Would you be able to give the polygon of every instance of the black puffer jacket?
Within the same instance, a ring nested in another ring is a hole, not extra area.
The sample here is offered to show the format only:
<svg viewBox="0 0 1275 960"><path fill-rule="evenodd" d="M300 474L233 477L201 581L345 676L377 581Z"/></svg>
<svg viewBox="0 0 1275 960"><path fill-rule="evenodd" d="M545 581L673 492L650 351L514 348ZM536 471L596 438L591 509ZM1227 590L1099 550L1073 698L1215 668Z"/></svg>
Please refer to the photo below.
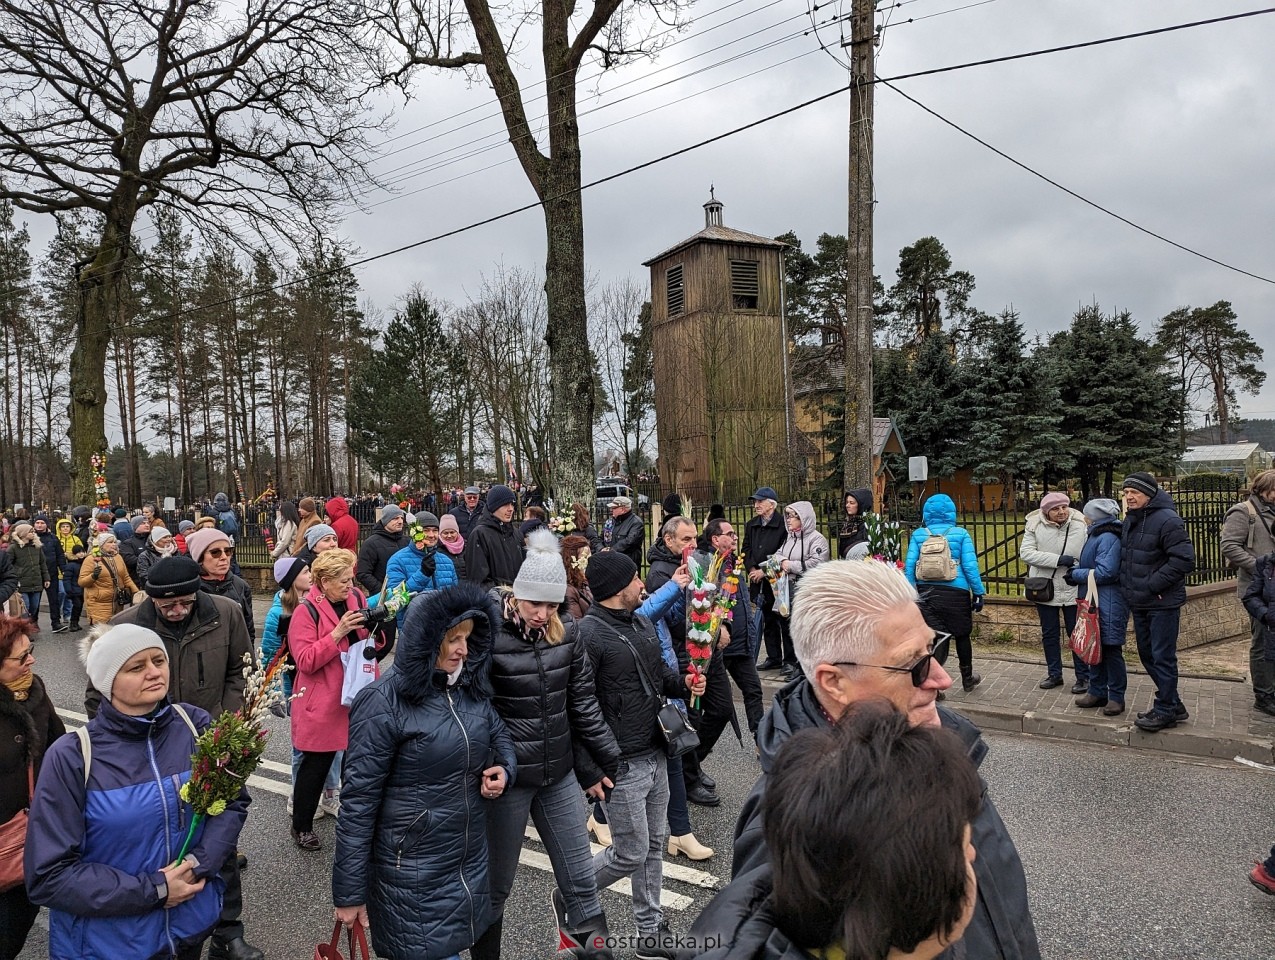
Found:
<svg viewBox="0 0 1275 960"><path fill-rule="evenodd" d="M1186 577L1195 567L1195 551L1182 519L1175 510L1171 496L1160 489L1144 508L1128 511L1121 531L1120 586L1130 610L1179 608L1186 603Z"/></svg>
<svg viewBox="0 0 1275 960"><path fill-rule="evenodd" d="M984 788L981 808L972 825L972 841L978 852L974 866L978 884L978 903L962 941L939 956L944 960L965 956L982 960L1039 960L1040 952L1030 912L1025 875L1014 843L992 800ZM761 799L769 771L780 748L795 731L827 723L807 679L799 678L778 691L756 734L763 773L744 804L736 826L730 890L735 884L749 885L751 872L770 862L761 820ZM960 738L977 767L989 750L978 729L965 718L939 706L941 723ZM737 910L706 910L690 931L692 936L721 935L723 944L738 936ZM738 956L772 956L742 952Z"/></svg>
<svg viewBox="0 0 1275 960"><path fill-rule="evenodd" d="M523 551L516 530L511 523L503 523L489 513L484 513L478 520L467 537L463 555L465 573L468 580L484 589L512 584L523 561Z"/></svg>
<svg viewBox="0 0 1275 960"><path fill-rule="evenodd" d="M722 940L709 949L678 951L679 960L809 960L810 954L795 945L776 925L771 898L773 891L773 874L771 864L767 862L732 881L705 907L695 924L695 928L722 932Z"/></svg>
<svg viewBox="0 0 1275 960"><path fill-rule="evenodd" d="M598 700L603 716L614 735L623 757L634 757L662 747L656 718L660 705L656 692L673 699L686 697L687 689L681 677L664 662L654 625L643 616L608 608L595 603L577 626L593 667ZM642 668L656 690L647 692L634 651L642 658Z"/></svg>
<svg viewBox="0 0 1275 960"><path fill-rule="evenodd" d="M484 802L480 796L481 772L490 765L504 766L511 782L517 773L512 740L493 706L489 678L492 624L500 622L498 611L483 591L465 583L430 594L411 604L399 639L394 669L359 694L350 711L350 744L344 760L341 815L338 821L332 887L335 906L367 905L374 951L388 960L435 960L451 956L473 944L491 922ZM455 685L448 687L448 675L435 667L443 636L450 627L467 619L473 622L464 669Z"/></svg>
<svg viewBox="0 0 1275 960"><path fill-rule="evenodd" d="M586 788L598 782L603 774L615 779L621 754L604 720L596 698L593 671L576 629L570 625L562 642L553 646L542 638L531 641L524 637L521 626L505 616L494 640L491 673L495 707L508 727L516 748L519 773L518 786L537 787L554 784L574 770L578 781Z"/></svg>
<svg viewBox="0 0 1275 960"><path fill-rule="evenodd" d="M392 534L385 529L382 522L378 521L373 530L364 541L358 553L356 569L356 578L358 583L369 596L380 594L386 575L386 569L390 557L408 544L408 539L405 533Z"/></svg>
<svg viewBox="0 0 1275 960"><path fill-rule="evenodd" d="M236 602L242 610L250 639L255 639L255 626L251 588L245 580L233 574L228 574L224 580L216 581L200 578L200 590Z"/></svg>

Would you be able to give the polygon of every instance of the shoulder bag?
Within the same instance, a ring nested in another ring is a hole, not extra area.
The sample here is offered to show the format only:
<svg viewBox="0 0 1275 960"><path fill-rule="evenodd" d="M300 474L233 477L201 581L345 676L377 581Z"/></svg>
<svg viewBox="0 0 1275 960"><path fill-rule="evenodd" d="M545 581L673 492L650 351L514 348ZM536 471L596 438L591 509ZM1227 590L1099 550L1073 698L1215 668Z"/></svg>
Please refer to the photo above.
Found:
<svg viewBox="0 0 1275 960"><path fill-rule="evenodd" d="M102 562L109 573L114 589L113 605L116 613L133 605L133 594L126 589L121 587L119 580L109 557L103 557Z"/></svg>
<svg viewBox="0 0 1275 960"><path fill-rule="evenodd" d="M362 924L357 924L347 931L349 954L349 960L370 960L370 951ZM335 922L331 942L316 945L313 956L313 960L347 960L340 950L340 937L343 925L339 920Z"/></svg>
<svg viewBox="0 0 1275 960"><path fill-rule="evenodd" d="M1088 576L1086 597L1077 600L1077 621L1069 639L1071 650L1081 661L1089 665L1097 665L1102 658L1099 606L1099 595L1094 570L1090 569Z"/></svg>
<svg viewBox="0 0 1275 960"><path fill-rule="evenodd" d="M593 615L587 615L585 619L592 619L623 642L632 653L644 693L658 701L657 722L665 742L666 753L671 758L679 757L698 747L700 743L698 735L685 716L655 686L648 674L646 667L639 653L630 640Z"/></svg>
<svg viewBox="0 0 1275 960"><path fill-rule="evenodd" d="M28 806L17 813L8 821L0 825L0 894L24 884L23 856L28 822L28 812L33 791L33 764L29 763L27 771L28 791Z"/></svg>
<svg viewBox="0 0 1275 960"><path fill-rule="evenodd" d="M1054 576L1045 577L1037 577L1029 576L1025 578L1024 585L1026 598L1033 603L1042 604L1051 602L1054 598ZM1067 540L1069 536L1071 521L1069 517L1064 533L1064 539L1060 555L1065 553ZM1061 567L1055 566L1055 573Z"/></svg>

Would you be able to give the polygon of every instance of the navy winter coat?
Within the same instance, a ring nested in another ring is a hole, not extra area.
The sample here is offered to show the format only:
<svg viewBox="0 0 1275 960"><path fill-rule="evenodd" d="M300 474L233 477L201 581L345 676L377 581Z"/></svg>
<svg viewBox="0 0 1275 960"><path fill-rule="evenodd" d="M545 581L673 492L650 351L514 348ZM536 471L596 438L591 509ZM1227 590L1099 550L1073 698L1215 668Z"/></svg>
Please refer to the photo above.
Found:
<svg viewBox="0 0 1275 960"><path fill-rule="evenodd" d="M1122 530L1122 549L1120 561L1120 585L1130 610L1179 608L1186 603L1186 577L1195 567L1195 551L1182 519L1175 510L1172 499L1165 491L1159 490L1144 508L1128 511Z"/></svg>
<svg viewBox="0 0 1275 960"><path fill-rule="evenodd" d="M204 820L189 851L199 861L194 874L207 882L203 890L181 905L165 909L158 892L162 868L175 860L190 825L192 809L178 798L178 790L190 776L194 737L184 721L168 705L148 717L126 716L104 701L88 725L92 754L87 787L80 741L74 733L62 737L46 751L32 803L25 850L25 870L31 902L50 907L50 960L145 960L174 953L178 947L203 941L219 918L224 887L218 871L233 852L250 803L246 790L221 814ZM212 719L199 707L183 706L198 729L204 730Z"/></svg>
<svg viewBox="0 0 1275 960"><path fill-rule="evenodd" d="M1066 575L1068 582L1078 587L1078 598L1087 598L1089 572L1094 572L1098 595L1101 642L1105 645L1121 645L1125 642L1129 610L1120 586L1121 522L1113 519L1092 524L1077 564Z"/></svg>
<svg viewBox="0 0 1275 960"><path fill-rule="evenodd" d="M1268 661L1275 660L1275 552L1258 558L1253 575L1250 580L1243 597L1243 603L1250 616L1263 624L1265 645L1264 658Z"/></svg>
<svg viewBox="0 0 1275 960"><path fill-rule="evenodd" d="M335 906L367 905L375 954L388 960L435 960L453 955L473 944L491 922L484 801L480 793L482 771L493 764L505 767L509 788L517 774L513 742L492 704L489 678L492 626L500 622L498 611L484 592L465 583L413 601L399 637L394 668L359 694L351 707L349 745L344 758L341 814L338 820L332 886ZM445 631L466 619L473 622L465 664L454 686L435 665Z"/></svg>

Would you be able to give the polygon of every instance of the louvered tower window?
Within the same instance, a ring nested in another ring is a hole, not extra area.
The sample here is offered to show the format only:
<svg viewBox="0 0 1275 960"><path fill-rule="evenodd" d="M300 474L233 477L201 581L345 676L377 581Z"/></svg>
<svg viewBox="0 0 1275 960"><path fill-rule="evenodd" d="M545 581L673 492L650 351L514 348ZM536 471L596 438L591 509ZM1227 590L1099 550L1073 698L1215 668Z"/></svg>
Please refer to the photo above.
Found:
<svg viewBox="0 0 1275 960"><path fill-rule="evenodd" d="M730 260L732 307L736 310L757 310L759 297L758 261Z"/></svg>
<svg viewBox="0 0 1275 960"><path fill-rule="evenodd" d="M666 274L666 292L667 314L670 318L683 315L685 306L685 293L682 263L668 267Z"/></svg>

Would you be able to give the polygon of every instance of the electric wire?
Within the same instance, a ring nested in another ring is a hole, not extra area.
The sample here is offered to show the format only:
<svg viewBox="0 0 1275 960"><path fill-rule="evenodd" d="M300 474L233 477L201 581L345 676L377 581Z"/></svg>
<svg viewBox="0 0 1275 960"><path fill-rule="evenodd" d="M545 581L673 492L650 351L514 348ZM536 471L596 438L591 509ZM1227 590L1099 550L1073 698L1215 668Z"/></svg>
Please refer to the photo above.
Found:
<svg viewBox="0 0 1275 960"><path fill-rule="evenodd" d="M905 80L939 75L1002 63L1011 62L1153 36L1275 13L1275 6L1254 10L1029 51L908 72L890 77L876 77L872 83L892 84ZM167 319L174 319L203 310L261 296L359 267L510 218L562 198L556 196L533 202L385 251L347 262L341 266L299 275L281 283L210 302L191 306L165 315ZM834 89L758 119L583 184L580 191L602 185L721 141L827 100L849 90L851 84L844 84ZM1214 263L1266 282L1274 281L1198 254ZM111 330L139 329L135 324L112 325ZM1188 252L1197 253L1189 248L1181 247Z"/></svg>

